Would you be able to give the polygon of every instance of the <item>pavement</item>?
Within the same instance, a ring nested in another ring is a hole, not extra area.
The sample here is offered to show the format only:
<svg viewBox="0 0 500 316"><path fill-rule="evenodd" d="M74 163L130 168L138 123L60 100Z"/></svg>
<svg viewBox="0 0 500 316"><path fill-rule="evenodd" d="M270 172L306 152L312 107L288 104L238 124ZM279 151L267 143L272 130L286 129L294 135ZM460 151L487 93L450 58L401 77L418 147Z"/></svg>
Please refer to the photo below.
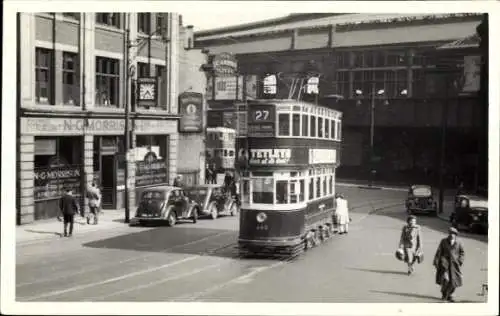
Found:
<svg viewBox="0 0 500 316"><path fill-rule="evenodd" d="M394 255L406 217L403 203L406 192L386 190L369 190L339 185L336 190L345 194L350 203L352 220L348 235L336 235L321 245L308 251L294 261L240 258L236 247L239 218L227 216L212 220L201 220L196 224L182 223L173 227L129 227L110 218L108 227L103 219L98 230L84 232L86 225L78 226L73 238L47 238L35 243L17 243L16 248L16 279L15 286L16 300L22 302L124 301L147 302L266 302L421 303L439 302L439 288L434 282L433 254L440 240L445 237L449 224L435 217L419 216L418 221L423 230L425 261L416 267L415 275L407 276L405 265L395 259ZM487 236L461 233L460 237L466 252L466 260L463 268L464 286L457 290L456 299L460 302L484 302L486 297L479 295L482 285L487 279ZM61 223L57 222L52 230L59 231Z"/></svg>

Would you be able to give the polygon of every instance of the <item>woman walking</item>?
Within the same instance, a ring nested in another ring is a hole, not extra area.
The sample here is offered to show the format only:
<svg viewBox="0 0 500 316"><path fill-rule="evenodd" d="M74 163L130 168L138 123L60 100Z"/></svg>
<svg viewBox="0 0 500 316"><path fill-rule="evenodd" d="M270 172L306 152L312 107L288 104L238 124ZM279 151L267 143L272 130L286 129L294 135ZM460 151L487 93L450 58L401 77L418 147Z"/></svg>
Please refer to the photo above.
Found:
<svg viewBox="0 0 500 316"><path fill-rule="evenodd" d="M408 275L411 275L414 271L414 264L417 260L417 258L423 254L422 247L422 242L421 231L420 226L415 222L417 221L415 216L412 215L407 218L407 224L402 229L399 246L399 248L403 250L404 260L407 264L408 268Z"/></svg>
<svg viewBox="0 0 500 316"><path fill-rule="evenodd" d="M449 230L449 234L447 238L442 239L436 252L433 263L436 268L436 283L441 286L442 299L449 302L454 302L452 295L456 289L462 285L462 276L461 267L464 261L464 250L462 244L457 239L458 231L452 227Z"/></svg>
<svg viewBox="0 0 500 316"><path fill-rule="evenodd" d="M338 195L337 193L336 204L336 219L338 227L338 230L339 234L347 234L348 232L349 214L348 207L348 203L344 196L344 195L339 193Z"/></svg>

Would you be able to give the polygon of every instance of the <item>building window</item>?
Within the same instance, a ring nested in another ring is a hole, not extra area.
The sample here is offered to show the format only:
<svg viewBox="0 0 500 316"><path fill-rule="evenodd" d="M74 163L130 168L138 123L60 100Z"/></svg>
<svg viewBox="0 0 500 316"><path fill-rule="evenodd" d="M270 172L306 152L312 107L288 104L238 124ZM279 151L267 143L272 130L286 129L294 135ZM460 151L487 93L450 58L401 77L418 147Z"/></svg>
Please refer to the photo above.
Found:
<svg viewBox="0 0 500 316"><path fill-rule="evenodd" d="M120 13L96 13L96 21L97 23L115 27L120 29Z"/></svg>
<svg viewBox="0 0 500 316"><path fill-rule="evenodd" d="M349 71L340 71L336 72L336 80L335 84L336 90L336 94L347 97L350 95L349 86Z"/></svg>
<svg viewBox="0 0 500 316"><path fill-rule="evenodd" d="M165 66L160 65L156 65L155 68L155 73L156 77L162 77L165 70Z"/></svg>
<svg viewBox="0 0 500 316"><path fill-rule="evenodd" d="M425 94L426 86L425 75L425 71L421 69L415 69L411 71L413 72L412 76L412 84L413 92L412 90L413 95L418 96L424 96Z"/></svg>
<svg viewBox="0 0 500 316"><path fill-rule="evenodd" d="M336 60L337 68L342 68L347 69L345 68L350 68L350 52L338 52L338 53L336 56Z"/></svg>
<svg viewBox="0 0 500 316"><path fill-rule="evenodd" d="M138 23L137 24L137 31L140 32L150 35L151 33L151 13L138 13L137 16Z"/></svg>
<svg viewBox="0 0 500 316"><path fill-rule="evenodd" d="M143 63L139 62L137 63L138 73L138 78L141 78L150 77L150 68L148 63Z"/></svg>
<svg viewBox="0 0 500 316"><path fill-rule="evenodd" d="M79 20L80 18L80 13L68 12L64 12L62 13L64 17L75 19L75 20Z"/></svg>
<svg viewBox="0 0 500 316"><path fill-rule="evenodd" d="M78 54L65 52L63 54L63 103L70 105L79 105L79 100L80 96L79 91L79 83L78 58Z"/></svg>
<svg viewBox="0 0 500 316"><path fill-rule="evenodd" d="M364 52L355 52L354 55L354 67L356 68L360 68L364 67Z"/></svg>
<svg viewBox="0 0 500 316"><path fill-rule="evenodd" d="M405 66L407 63L407 57L406 52L391 51L387 51L389 52L386 52L387 62L386 66Z"/></svg>
<svg viewBox="0 0 500 316"><path fill-rule="evenodd" d="M35 82L36 98L36 102L42 104L53 104L54 101L53 96L53 52L54 51L40 48L36 48L36 63L35 67L36 77Z"/></svg>
<svg viewBox="0 0 500 316"><path fill-rule="evenodd" d="M111 106L118 107L119 103L119 61L115 59L106 58L100 57L96 57L96 104L100 106Z"/></svg>

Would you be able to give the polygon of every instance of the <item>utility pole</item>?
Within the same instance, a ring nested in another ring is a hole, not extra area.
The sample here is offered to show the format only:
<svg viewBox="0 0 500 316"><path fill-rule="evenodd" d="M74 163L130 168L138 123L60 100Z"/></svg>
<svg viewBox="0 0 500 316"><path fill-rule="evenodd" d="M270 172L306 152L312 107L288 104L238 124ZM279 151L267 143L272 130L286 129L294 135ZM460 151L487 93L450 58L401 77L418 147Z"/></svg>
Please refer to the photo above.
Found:
<svg viewBox="0 0 500 316"><path fill-rule="evenodd" d="M135 72L135 67L131 64L130 57L130 50L132 46L130 39L130 12L126 16L126 32L125 36L126 50L125 54L126 68L126 73L125 96L126 100L125 105L125 121L124 144L125 173L125 219L125 223L130 223L130 204L129 179L129 162L130 156L129 152L130 148L130 130L131 128L130 123L131 89L131 79Z"/></svg>
<svg viewBox="0 0 500 316"><path fill-rule="evenodd" d="M445 86L444 101L442 110L441 115L441 136L440 157L439 180L439 213L443 214L444 208L444 198L445 184L444 177L445 179L446 157L446 143L448 116L448 101L450 85L449 81L452 79L449 73L445 73Z"/></svg>

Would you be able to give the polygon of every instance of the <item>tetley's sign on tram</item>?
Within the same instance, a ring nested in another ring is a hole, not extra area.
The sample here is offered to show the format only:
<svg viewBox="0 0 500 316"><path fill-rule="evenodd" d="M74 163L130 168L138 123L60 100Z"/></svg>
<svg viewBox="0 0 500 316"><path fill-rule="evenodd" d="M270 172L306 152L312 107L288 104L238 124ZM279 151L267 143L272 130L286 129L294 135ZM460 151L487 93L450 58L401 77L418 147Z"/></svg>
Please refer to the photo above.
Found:
<svg viewBox="0 0 500 316"><path fill-rule="evenodd" d="M124 133L125 127L125 120L121 119L88 119L86 124L84 119L45 118L44 118L21 118L21 133L25 135L77 135L85 132L93 134L111 134ZM136 132L156 132L154 133L170 132L171 127L168 121L140 120L134 122L134 128Z"/></svg>

